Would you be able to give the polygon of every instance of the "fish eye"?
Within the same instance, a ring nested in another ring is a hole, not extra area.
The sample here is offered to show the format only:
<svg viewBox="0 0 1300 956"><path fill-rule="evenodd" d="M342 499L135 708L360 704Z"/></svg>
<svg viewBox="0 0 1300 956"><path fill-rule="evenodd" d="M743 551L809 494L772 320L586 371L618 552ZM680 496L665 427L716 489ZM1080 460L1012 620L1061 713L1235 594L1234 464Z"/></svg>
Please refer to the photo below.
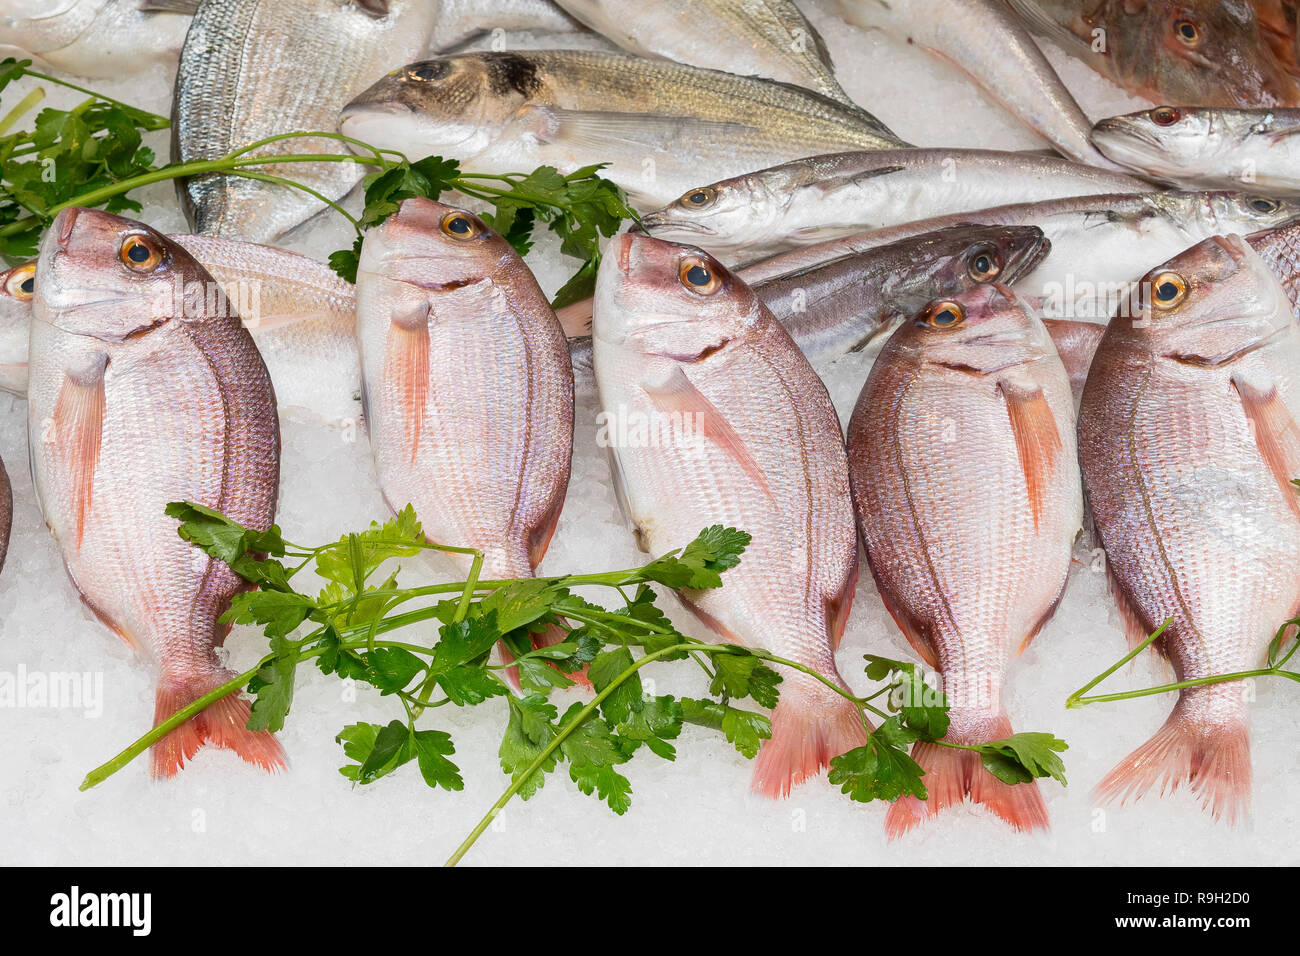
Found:
<svg viewBox="0 0 1300 956"><path fill-rule="evenodd" d="M1166 127L1176 124L1181 118L1181 113L1178 109L1167 106L1161 106L1152 110L1149 115L1152 121L1159 126Z"/></svg>
<svg viewBox="0 0 1300 956"><path fill-rule="evenodd" d="M1247 202L1251 209L1262 214L1270 214L1278 210L1280 205L1277 201L1264 197L1248 197Z"/></svg>
<svg viewBox="0 0 1300 956"><path fill-rule="evenodd" d="M695 256L688 256L681 261L679 268L679 276L682 283L688 290L700 295L711 295L719 291L722 286L722 281L716 270L699 257Z"/></svg>
<svg viewBox="0 0 1300 956"><path fill-rule="evenodd" d="M14 268L10 273L5 283L5 292L12 297L21 301L28 301L32 299L34 292L35 263L28 263Z"/></svg>
<svg viewBox="0 0 1300 956"><path fill-rule="evenodd" d="M119 250L119 258L122 264L131 271L142 273L150 272L158 266L163 258L163 252L156 242L147 236L135 234L124 237Z"/></svg>
<svg viewBox="0 0 1300 956"><path fill-rule="evenodd" d="M407 76L411 79L421 82L426 82L441 79L447 74L447 63L438 61L432 61L414 65L407 70Z"/></svg>
<svg viewBox="0 0 1300 956"><path fill-rule="evenodd" d="M712 187L701 187L688 192L681 197L679 204L685 208L692 209L701 209L710 205L717 199L717 190Z"/></svg>
<svg viewBox="0 0 1300 956"><path fill-rule="evenodd" d="M1201 38L1201 32L1198 25L1190 19L1183 18L1176 21L1174 25L1175 36L1186 46L1193 48L1199 45Z"/></svg>
<svg viewBox="0 0 1300 956"><path fill-rule="evenodd" d="M977 282L988 282L995 278L1002 270L1002 263L996 251L983 249L975 252L968 261L968 273L971 279Z"/></svg>
<svg viewBox="0 0 1300 956"><path fill-rule="evenodd" d="M1188 293L1188 284L1182 276L1174 272L1165 272L1156 276L1151 283L1151 303L1158 310L1170 310L1179 305L1186 297Z"/></svg>
<svg viewBox="0 0 1300 956"><path fill-rule="evenodd" d="M921 315L921 321L930 328L945 329L951 328L961 325L965 318L965 309L960 303L949 300L940 300L929 305Z"/></svg>
<svg viewBox="0 0 1300 956"><path fill-rule="evenodd" d="M476 238L481 235L483 230L472 218L463 212L453 211L445 216L441 222L440 227L442 232L449 237L461 241L468 241Z"/></svg>

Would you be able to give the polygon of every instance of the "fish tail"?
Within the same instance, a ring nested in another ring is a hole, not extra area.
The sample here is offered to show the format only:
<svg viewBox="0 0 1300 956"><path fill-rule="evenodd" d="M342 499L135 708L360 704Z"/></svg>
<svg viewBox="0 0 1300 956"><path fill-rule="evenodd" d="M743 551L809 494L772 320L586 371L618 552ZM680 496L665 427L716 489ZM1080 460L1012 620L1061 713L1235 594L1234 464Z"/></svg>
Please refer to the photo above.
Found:
<svg viewBox="0 0 1300 956"><path fill-rule="evenodd" d="M752 792L775 799L787 797L793 787L827 767L833 758L865 744L866 734L859 709L851 702L807 675L785 676L777 706L771 715L772 735L763 744L756 759L751 784Z"/></svg>
<svg viewBox="0 0 1300 956"><path fill-rule="evenodd" d="M1162 795L1187 785L1213 817L1234 824L1248 815L1251 792L1251 765L1248 727L1243 703L1219 720L1207 720L1193 715L1192 703L1212 688L1186 689L1165 723L1155 735L1116 766L1097 786L1093 796L1100 802L1124 804L1154 790Z"/></svg>
<svg viewBox="0 0 1300 956"><path fill-rule="evenodd" d="M240 757L269 771L281 770L286 766L285 753L271 732L249 730L246 725L250 714L250 702L237 692L222 698L170 732L152 746L152 775L156 778L174 777L205 743L219 748L234 750ZM163 677L156 694L155 727L174 713L233 677L231 672L219 670L202 678L186 681Z"/></svg>
<svg viewBox="0 0 1300 956"><path fill-rule="evenodd" d="M544 631L533 635L532 642L533 648L538 649L553 646L569 639L569 629L566 622L562 621L548 625ZM585 664L581 669L566 675L577 684L585 688L589 688L593 685L587 675L587 667Z"/></svg>
<svg viewBox="0 0 1300 956"><path fill-rule="evenodd" d="M923 782L929 796L925 801L907 795L891 805L885 818L888 838L894 839L949 807L968 800L984 806L1019 832L1048 828L1047 810L1036 782L1006 784L984 768L977 753L919 741L913 747L911 756L924 770ZM954 708L949 732L944 739L950 742L973 746L1009 737L1013 732L1006 713L969 717Z"/></svg>
<svg viewBox="0 0 1300 956"><path fill-rule="evenodd" d="M481 572L481 578L526 578L534 576L533 566L526 553L522 551L517 553L503 552L487 553ZM564 621L549 624L542 632L532 634L531 645L534 650L552 646L568 639L569 631ZM587 689L592 686L587 676L587 670L585 666L579 671L565 675ZM518 667L506 667L504 673L508 681L516 690L520 689ZM515 658L504 641L497 641L503 664L511 664Z"/></svg>

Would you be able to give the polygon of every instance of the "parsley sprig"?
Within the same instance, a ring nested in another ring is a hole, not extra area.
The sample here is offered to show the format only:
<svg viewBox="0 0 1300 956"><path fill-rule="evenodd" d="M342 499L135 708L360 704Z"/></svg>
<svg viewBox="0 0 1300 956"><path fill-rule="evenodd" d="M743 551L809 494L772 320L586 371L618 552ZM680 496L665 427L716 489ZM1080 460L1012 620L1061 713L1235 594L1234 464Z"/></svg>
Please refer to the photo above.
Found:
<svg viewBox="0 0 1300 956"><path fill-rule="evenodd" d="M698 590L717 588L740 561L750 539L743 531L714 525L684 547L634 569L514 580L481 580L482 554L428 543L410 505L387 522L314 548L286 542L277 527L258 533L194 503L172 503L167 512L180 521L179 534L260 588L237 596L223 621L261 626L269 642L268 653L252 668L180 710L85 778L82 790L98 785L174 728L217 700L245 688L254 696L248 727L277 732L291 710L298 667L312 661L321 673L369 685L401 706L401 715L384 724L358 721L336 732L346 761L339 772L364 787L413 763L429 787L457 792L465 786L449 733L420 723L426 713L445 706L468 707L495 701L505 720L497 757L510 782L447 862L457 863L515 795L527 801L563 765L576 786L620 815L631 809L633 790L625 766L641 753L672 762L686 723L717 731L740 753L751 759L772 732L768 716L740 704L771 708L778 704L782 669L796 669L825 683L859 706L869 743L833 760L831 780L858 802L925 794L921 771L906 750L916 739L937 742L948 728L947 703L914 664L868 656L867 675L882 686L860 699L807 666L760 649L698 641L681 634L657 605L654 586ZM1022 734L974 749L1000 778L1014 783L1048 775L1065 782L1058 753L1065 745L1049 735ZM391 563L424 550L453 551L473 558L467 581L406 587ZM646 667L692 661L709 675L708 695L700 698L647 694L640 674ZM560 710L551 694L574 685L573 675L585 668L595 697ZM567 632L561 643L534 650L530 636L557 625ZM296 577L311 567L326 585L314 594L294 588ZM612 609L590 601L574 589L602 587L618 599ZM511 665L491 663L491 649L502 640L516 658ZM503 675L508 666L518 668L518 691ZM884 720L875 729L867 715Z"/></svg>

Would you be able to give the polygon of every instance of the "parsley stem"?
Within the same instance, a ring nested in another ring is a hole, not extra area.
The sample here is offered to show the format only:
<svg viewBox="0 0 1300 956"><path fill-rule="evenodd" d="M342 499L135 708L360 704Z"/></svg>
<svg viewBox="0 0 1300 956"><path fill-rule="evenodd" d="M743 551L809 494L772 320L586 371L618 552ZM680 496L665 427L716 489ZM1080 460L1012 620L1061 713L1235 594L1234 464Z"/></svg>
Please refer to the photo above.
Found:
<svg viewBox="0 0 1300 956"><path fill-rule="evenodd" d="M130 113L134 117L145 121L141 124L146 130L153 131L165 129L171 125L168 118L130 105L68 81L24 67L21 71L27 76L87 94L96 100L116 106Z"/></svg>
<svg viewBox="0 0 1300 956"><path fill-rule="evenodd" d="M0 121L0 134L4 134L23 115L31 109L44 98L45 94L43 88L37 87L32 90L11 110Z"/></svg>

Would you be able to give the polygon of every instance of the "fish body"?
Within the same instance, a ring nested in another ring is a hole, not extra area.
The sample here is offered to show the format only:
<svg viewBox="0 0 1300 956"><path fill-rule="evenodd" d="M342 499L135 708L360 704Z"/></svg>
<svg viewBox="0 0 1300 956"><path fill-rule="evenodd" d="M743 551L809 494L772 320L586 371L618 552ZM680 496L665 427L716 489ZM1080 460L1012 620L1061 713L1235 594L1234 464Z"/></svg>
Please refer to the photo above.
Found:
<svg viewBox="0 0 1300 956"><path fill-rule="evenodd" d="M142 0L60 0L51 10L32 16L0 15L0 51L7 47L15 48L21 57L31 57L41 64L82 77L113 78L138 72L160 64L175 65L198 0L172 0L168 3L146 3Z"/></svg>
<svg viewBox="0 0 1300 956"><path fill-rule="evenodd" d="M567 341L534 277L507 242L470 213L424 199L405 199L397 213L367 234L358 271L357 316L371 443L383 495L396 510L412 503L430 542L483 551L483 579L530 578L547 548L563 504L570 472L574 421L572 372ZM456 558L468 571L469 558Z"/></svg>
<svg viewBox="0 0 1300 956"><path fill-rule="evenodd" d="M13 501L11 483L6 469L2 460L0 460L0 571L2 571L7 555L12 524L13 510Z"/></svg>
<svg viewBox="0 0 1300 956"><path fill-rule="evenodd" d="M217 620L246 584L224 563L208 557L178 536L176 520L163 512L169 501L192 501L218 510L246 527L264 530L272 524L277 496L280 446L274 393L263 362L238 317L222 309L211 314L187 314L173 294L174 281L213 282L186 251L148 227L103 212L74 208L61 212L42 240L31 331L28 401L30 458L37 497L75 587L99 618L159 668L155 723L233 677L214 654L229 628ZM153 775L173 776L205 742L236 750L244 759L272 770L283 765L283 753L271 734L247 730L248 702L231 694L153 745Z"/></svg>
<svg viewBox="0 0 1300 956"><path fill-rule="evenodd" d="M594 163L609 163L601 173L620 185L643 209L665 205L699 180L702 167L727 177L805 156L840 150L907 146L870 115L796 86L620 53L558 50L462 54L414 63L381 79L345 107L339 127L345 134L377 146L401 149L413 158L437 154L460 161L466 171L495 174L551 165L566 174Z"/></svg>
<svg viewBox="0 0 1300 956"><path fill-rule="evenodd" d="M1041 155L989 150L941 149L908 149L853 152L815 156L689 189L673 203L642 218L642 227L660 239L697 244L729 263L749 263L794 247L927 219L1013 203L1021 204L1109 193L1153 192L1153 187L1133 177Z"/></svg>
<svg viewBox="0 0 1300 956"><path fill-rule="evenodd" d="M832 60L823 39L791 0L665 0L650 4L632 0L557 0L572 16L626 50L639 55L660 57L689 65L710 68L723 66L736 75L762 77L802 86L849 105L854 105L834 76Z"/></svg>
<svg viewBox="0 0 1300 956"><path fill-rule="evenodd" d="M180 161L213 160L267 137L293 131L335 131L340 111L349 99L387 71L421 53L433 29L438 4L415 0L367 0L351 4L333 0L204 0L195 16L182 51L173 106L173 158ZM194 232L257 242L272 242L326 207L321 201L301 190L243 177L208 174L177 181L179 198ZM349 193L366 173L356 162L330 162L250 167L254 171L291 178L337 202ZM347 146L333 139L295 138L276 142L252 154L348 154Z"/></svg>
<svg viewBox="0 0 1300 956"><path fill-rule="evenodd" d="M1140 642L1167 620L1171 622L1158 643L1181 681L1255 668L1278 627L1300 611L1300 499L1290 481L1300 473L1300 381L1300 332L1284 289L1262 260L1240 236L1207 239L1150 273L1136 308L1116 313L1094 359L1080 408L1079 447L1086 490L1111 579L1132 642ZM1161 730L1106 776L1097 791L1101 799L1123 801L1150 791L1189 786L1213 815L1235 821L1247 813L1251 780L1245 688L1232 682L1184 688Z"/></svg>
<svg viewBox="0 0 1300 956"><path fill-rule="evenodd" d="M681 594L689 609L724 640L762 648L812 668L843 687L833 657L853 599L858 561L841 428L825 388L786 331L751 292L705 252L635 234L623 234L602 261L598 277L593 341L596 378L606 423L653 429L654 441L612 441L611 454L621 503L643 549L659 554L692 540L702 528L718 524L746 530L753 539L721 589ZM758 755L752 783L755 791L777 797L866 739L858 709L822 683L800 672L784 670L771 736Z"/></svg>
<svg viewBox="0 0 1300 956"><path fill-rule="evenodd" d="M928 666L941 672L950 707L947 741L972 746L1011 736L1011 725L1001 703L1010 657L1027 646L1053 612L1063 591L1083 513L1074 436L1074 406L1068 378L1044 326L1030 309L998 285L981 285L949 300L939 300L895 332L877 359L853 413L848 432L849 456L857 516L871 569L888 610ZM1035 783L1007 786L981 767L977 755L922 743L912 753L924 770L928 801L905 797L889 810L886 827L893 837L968 795L1020 830L1047 827L1047 813Z"/></svg>

